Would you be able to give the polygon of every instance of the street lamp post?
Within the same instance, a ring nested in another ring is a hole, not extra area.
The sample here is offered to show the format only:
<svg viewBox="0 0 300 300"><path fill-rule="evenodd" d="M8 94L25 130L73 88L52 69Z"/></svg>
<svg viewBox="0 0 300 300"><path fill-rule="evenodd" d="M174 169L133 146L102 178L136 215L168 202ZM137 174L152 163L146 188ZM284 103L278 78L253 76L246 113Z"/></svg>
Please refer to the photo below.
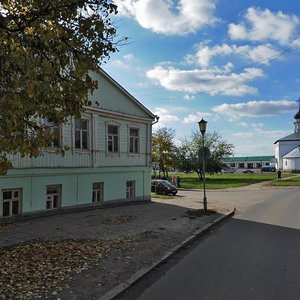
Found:
<svg viewBox="0 0 300 300"><path fill-rule="evenodd" d="M206 188L205 170L205 156L204 141L206 129L207 124L207 120L206 122L202 117L201 121L198 122L199 128L202 135L202 169L203 187L204 196L203 199L204 211L206 214L207 210L207 205Z"/></svg>

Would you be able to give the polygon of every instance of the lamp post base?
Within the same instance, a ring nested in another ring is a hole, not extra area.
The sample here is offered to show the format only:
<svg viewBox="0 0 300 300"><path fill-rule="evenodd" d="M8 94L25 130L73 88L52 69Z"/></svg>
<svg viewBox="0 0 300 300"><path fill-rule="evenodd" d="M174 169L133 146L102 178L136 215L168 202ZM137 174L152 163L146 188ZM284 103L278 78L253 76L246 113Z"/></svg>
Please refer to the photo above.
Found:
<svg viewBox="0 0 300 300"><path fill-rule="evenodd" d="M204 212L207 212L207 199L206 195L203 199L204 208Z"/></svg>

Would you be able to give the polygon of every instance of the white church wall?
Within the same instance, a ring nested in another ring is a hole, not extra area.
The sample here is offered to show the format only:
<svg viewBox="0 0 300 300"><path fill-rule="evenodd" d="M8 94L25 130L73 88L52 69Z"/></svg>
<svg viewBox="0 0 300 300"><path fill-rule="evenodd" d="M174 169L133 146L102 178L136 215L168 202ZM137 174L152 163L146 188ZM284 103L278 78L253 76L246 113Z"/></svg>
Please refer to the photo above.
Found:
<svg viewBox="0 0 300 300"><path fill-rule="evenodd" d="M280 169L285 169L284 166L282 159L283 156L288 153L292 150L299 145L299 141L287 141L285 142L277 142L275 145L275 157L277 166L276 167Z"/></svg>
<svg viewBox="0 0 300 300"><path fill-rule="evenodd" d="M300 160L298 159L292 159L287 158L283 159L283 170L288 171L293 170L295 171L300 170Z"/></svg>
<svg viewBox="0 0 300 300"><path fill-rule="evenodd" d="M283 168L282 165L282 160L280 155L279 154L279 143L278 143L276 144L275 145L275 165L276 169L280 169L278 168L282 169Z"/></svg>

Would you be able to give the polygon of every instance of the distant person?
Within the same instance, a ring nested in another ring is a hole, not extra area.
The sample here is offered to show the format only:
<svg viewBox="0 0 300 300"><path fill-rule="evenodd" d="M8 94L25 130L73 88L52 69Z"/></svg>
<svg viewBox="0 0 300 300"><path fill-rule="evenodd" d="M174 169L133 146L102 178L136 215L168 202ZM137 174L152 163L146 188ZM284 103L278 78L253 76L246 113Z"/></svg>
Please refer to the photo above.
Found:
<svg viewBox="0 0 300 300"><path fill-rule="evenodd" d="M281 178L281 171L279 169L277 172L278 180L282 179Z"/></svg>
<svg viewBox="0 0 300 300"><path fill-rule="evenodd" d="M177 177L176 176L172 176L172 182L175 186L177 183Z"/></svg>
<svg viewBox="0 0 300 300"><path fill-rule="evenodd" d="M177 177L177 187L181 187L180 183L181 179L178 175Z"/></svg>

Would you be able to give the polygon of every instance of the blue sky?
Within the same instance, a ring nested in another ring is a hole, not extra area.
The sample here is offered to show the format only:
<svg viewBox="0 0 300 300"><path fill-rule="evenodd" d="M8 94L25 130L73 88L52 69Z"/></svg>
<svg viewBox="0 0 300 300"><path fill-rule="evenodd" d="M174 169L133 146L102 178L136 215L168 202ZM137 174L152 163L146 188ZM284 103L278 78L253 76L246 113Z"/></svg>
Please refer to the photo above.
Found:
<svg viewBox="0 0 300 300"><path fill-rule="evenodd" d="M154 131L160 126L174 129L177 143L182 138L190 136L192 131L198 130L198 121L203 117L208 123L207 131L216 131L225 139L235 145L235 156L254 155L274 155L274 142L294 131L293 118L298 109L297 100L300 96L300 0L271 1L224 0L114 0L119 8L119 14L114 21L120 38L124 36L128 37L128 43L120 47L119 52L112 55L110 60L102 66L110 75L152 112L160 116L159 123L154 126Z"/></svg>

